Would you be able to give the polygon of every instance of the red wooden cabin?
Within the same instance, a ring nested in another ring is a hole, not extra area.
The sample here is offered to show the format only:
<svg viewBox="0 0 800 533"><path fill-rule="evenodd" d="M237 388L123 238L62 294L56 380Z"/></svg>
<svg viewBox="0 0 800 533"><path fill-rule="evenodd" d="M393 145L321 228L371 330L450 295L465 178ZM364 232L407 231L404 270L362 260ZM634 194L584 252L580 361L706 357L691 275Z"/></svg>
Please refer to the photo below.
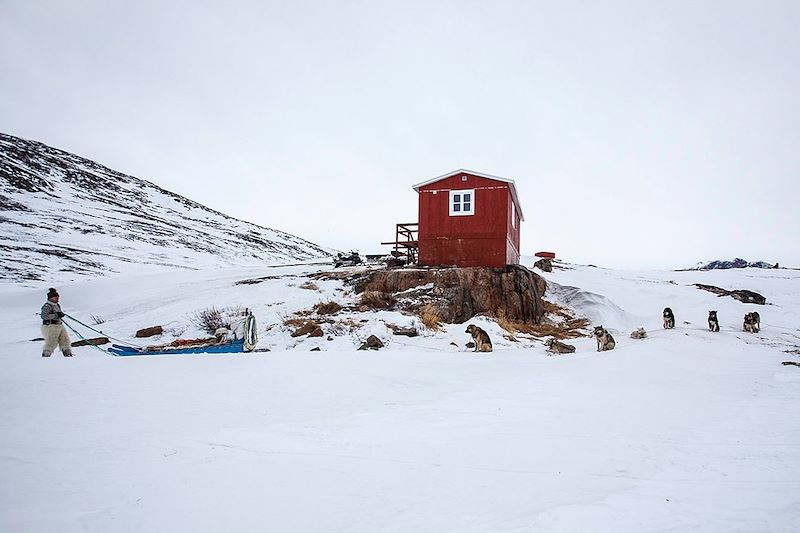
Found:
<svg viewBox="0 0 800 533"><path fill-rule="evenodd" d="M419 193L418 260L419 265L441 265L503 267L508 264L519 264L520 254L520 225L524 218L513 180L461 169L414 185L413 189Z"/></svg>

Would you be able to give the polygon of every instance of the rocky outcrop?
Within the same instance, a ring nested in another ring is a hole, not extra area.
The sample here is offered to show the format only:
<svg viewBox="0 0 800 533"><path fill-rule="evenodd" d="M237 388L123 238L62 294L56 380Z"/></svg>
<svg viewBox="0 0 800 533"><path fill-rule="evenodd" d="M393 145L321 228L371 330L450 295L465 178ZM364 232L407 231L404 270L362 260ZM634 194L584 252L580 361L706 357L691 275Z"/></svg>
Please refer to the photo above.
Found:
<svg viewBox="0 0 800 533"><path fill-rule="evenodd" d="M441 320L447 323L462 323L479 314L497 316L500 312L506 319L531 324L538 324L544 315L543 296L547 286L543 278L520 265L509 265L504 268L473 267L463 268L397 269L370 272L356 287L357 292L374 291L393 294L400 306L419 306L423 304L433 304L438 309ZM413 295L415 287L420 291Z"/></svg>
<svg viewBox="0 0 800 533"><path fill-rule="evenodd" d="M367 339L357 350L377 350L383 347L384 343L375 335L370 335Z"/></svg>
<svg viewBox="0 0 800 533"><path fill-rule="evenodd" d="M553 268L550 260L546 258L542 258L535 262L533 266L545 272L552 272Z"/></svg>
<svg viewBox="0 0 800 533"><path fill-rule="evenodd" d="M163 330L162 326L158 325L159 326L154 326L138 330L135 335L136 338L144 338L163 334Z"/></svg>
<svg viewBox="0 0 800 533"><path fill-rule="evenodd" d="M762 295L753 291L741 289L731 291L714 286L696 283L695 286L700 289L716 294L719 296L730 296L744 303L753 303L761 305L766 305L766 298Z"/></svg>

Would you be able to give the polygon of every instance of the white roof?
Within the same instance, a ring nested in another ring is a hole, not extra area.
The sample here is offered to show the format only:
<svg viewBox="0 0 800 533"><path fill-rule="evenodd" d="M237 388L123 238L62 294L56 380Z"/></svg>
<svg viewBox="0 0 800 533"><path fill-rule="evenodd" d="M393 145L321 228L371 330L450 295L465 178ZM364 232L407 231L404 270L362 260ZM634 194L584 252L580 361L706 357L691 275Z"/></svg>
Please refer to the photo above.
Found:
<svg viewBox="0 0 800 533"><path fill-rule="evenodd" d="M520 219L524 221L524 217L518 197L514 180L492 175L465 169L459 169L413 185L413 189L417 192L422 187L430 184L461 173L464 173L480 177L508 183L512 196L512 198L516 205L520 215Z"/></svg>

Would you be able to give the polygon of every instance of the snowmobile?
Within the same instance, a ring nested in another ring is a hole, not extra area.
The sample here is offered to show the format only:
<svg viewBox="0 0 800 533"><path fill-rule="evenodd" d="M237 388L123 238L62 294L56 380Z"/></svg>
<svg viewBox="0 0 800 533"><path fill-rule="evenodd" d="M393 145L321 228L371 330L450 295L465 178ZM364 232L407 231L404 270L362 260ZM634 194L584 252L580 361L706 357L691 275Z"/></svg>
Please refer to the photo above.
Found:
<svg viewBox="0 0 800 533"><path fill-rule="evenodd" d="M344 266L354 266L362 263L362 259L357 251L351 251L348 256L340 252L337 255L334 261L334 267L337 268Z"/></svg>

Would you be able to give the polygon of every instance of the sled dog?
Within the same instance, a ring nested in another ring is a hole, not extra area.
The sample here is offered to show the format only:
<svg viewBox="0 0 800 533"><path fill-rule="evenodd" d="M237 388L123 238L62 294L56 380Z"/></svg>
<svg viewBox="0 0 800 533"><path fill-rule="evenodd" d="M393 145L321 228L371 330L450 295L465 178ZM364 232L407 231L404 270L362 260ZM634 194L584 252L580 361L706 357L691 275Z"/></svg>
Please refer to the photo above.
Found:
<svg viewBox="0 0 800 533"><path fill-rule="evenodd" d="M602 326L597 326L594 330L594 335L597 341L597 352L602 351L613 350L615 346L615 342L613 336L606 330Z"/></svg>
<svg viewBox="0 0 800 533"><path fill-rule="evenodd" d="M671 329L675 327L675 318L671 308L667 307L663 311L662 315L663 317L663 325L664 329Z"/></svg>
<svg viewBox="0 0 800 533"><path fill-rule="evenodd" d="M642 327L641 327L631 333L630 336L633 339L642 339L647 338L647 334L646 330Z"/></svg>
<svg viewBox="0 0 800 533"><path fill-rule="evenodd" d="M708 323L710 331L715 332L719 332L720 330L719 324L717 316L717 311L711 310L708 317Z"/></svg>
<svg viewBox="0 0 800 533"><path fill-rule="evenodd" d="M760 330L760 316L758 312L753 312L745 314L744 319L743 327L744 331L754 333L758 333Z"/></svg>
<svg viewBox="0 0 800 533"><path fill-rule="evenodd" d="M566 344L555 339L549 339L545 344L547 347L549 352L561 354L570 353L574 353L576 350L575 346Z"/></svg>
<svg viewBox="0 0 800 533"><path fill-rule="evenodd" d="M480 327L471 324L466 328L465 332L470 333L475 343L475 352L492 352L492 344L489 335Z"/></svg>

